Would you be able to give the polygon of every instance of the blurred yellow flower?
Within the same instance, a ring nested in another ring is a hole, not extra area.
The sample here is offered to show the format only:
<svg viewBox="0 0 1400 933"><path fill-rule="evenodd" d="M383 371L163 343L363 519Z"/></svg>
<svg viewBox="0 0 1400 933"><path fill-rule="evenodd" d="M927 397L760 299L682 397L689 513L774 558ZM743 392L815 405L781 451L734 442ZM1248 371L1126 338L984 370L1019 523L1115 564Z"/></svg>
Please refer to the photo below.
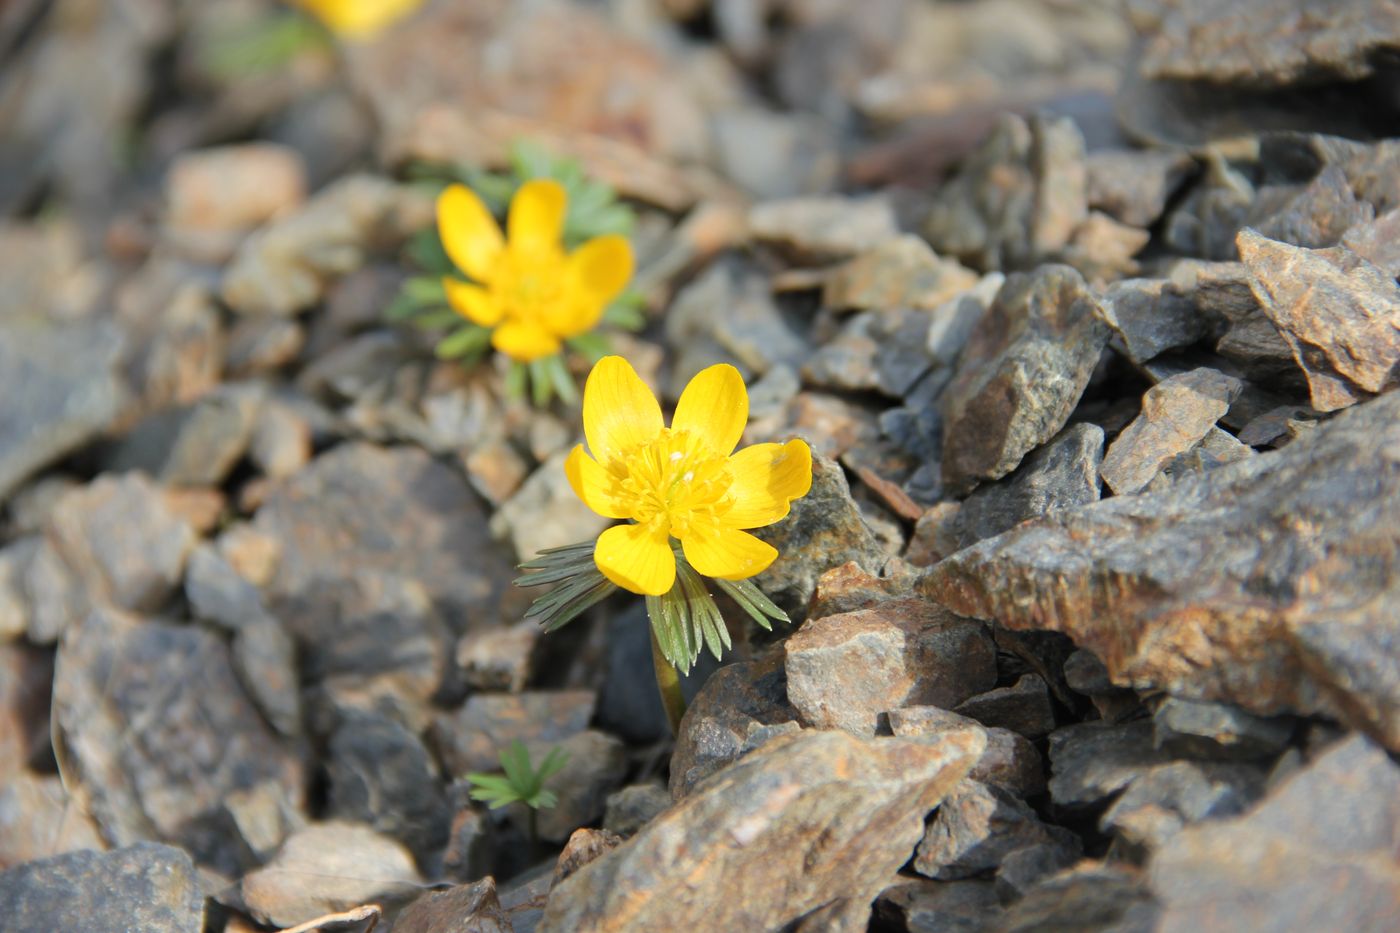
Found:
<svg viewBox="0 0 1400 933"><path fill-rule="evenodd" d="M342 37L356 39L369 37L421 6L425 0L295 0L296 3L316 16L330 29Z"/></svg>
<svg viewBox="0 0 1400 933"><path fill-rule="evenodd" d="M637 594L657 596L669 592L677 575L671 538L679 539L686 561L702 576L741 581L765 570L779 554L775 548L742 530L774 524L788 514L791 500L807 495L812 481L811 452L803 440L758 444L733 452L748 421L748 396L741 375L729 364L716 364L697 374L683 390L670 428L665 427L657 400L624 358L611 356L598 361L587 379L583 403L584 432L591 456L578 444L566 461L566 473L575 492L588 507L604 517L633 520L606 530L595 543L594 560L599 570L614 584Z"/></svg>
<svg viewBox="0 0 1400 933"><path fill-rule="evenodd" d="M528 362L560 352L563 340L586 333L598 325L608 304L622 292L632 274L634 261L629 241L621 235L599 235L567 254L561 241L568 201L564 187L554 180L538 179L522 184L510 203L506 237L480 198L464 185L451 185L436 202L439 231L445 251L456 267L475 281L471 284L448 276L443 282L449 303L459 314L482 327L493 328L491 342L496 349L517 361Z"/></svg>

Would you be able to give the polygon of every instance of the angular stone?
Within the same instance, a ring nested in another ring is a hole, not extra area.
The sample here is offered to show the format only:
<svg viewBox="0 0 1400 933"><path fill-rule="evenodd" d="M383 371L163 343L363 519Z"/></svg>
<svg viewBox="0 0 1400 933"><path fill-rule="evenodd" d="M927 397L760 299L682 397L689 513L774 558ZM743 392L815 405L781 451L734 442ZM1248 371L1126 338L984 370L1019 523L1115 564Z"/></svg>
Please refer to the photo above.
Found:
<svg viewBox="0 0 1400 933"><path fill-rule="evenodd" d="M607 799L621 784L628 770L624 744L616 737L593 730L586 730L565 738L556 745L569 757L565 766L547 782L547 787L554 791L558 799L557 806L539 811L537 818L540 837L553 842L563 842L579 827L595 822L603 816ZM530 748L532 760L538 763L555 745L554 741L538 741Z"/></svg>
<svg viewBox="0 0 1400 933"><path fill-rule="evenodd" d="M489 876L470 884L464 884L445 890L425 893L403 909L394 920L393 928L400 933L514 933L514 927L497 897L495 879Z"/></svg>
<svg viewBox="0 0 1400 933"><path fill-rule="evenodd" d="M1400 278L1400 207L1379 215L1373 221L1357 225L1346 231L1339 243L1392 277Z"/></svg>
<svg viewBox="0 0 1400 933"><path fill-rule="evenodd" d="M1142 269L1135 258L1151 241L1151 234L1146 230L1121 223L1098 211L1090 211L1088 215L1074 230L1070 240L1057 256L1057 260L1075 268L1090 281L1101 287L1103 283L1128 276L1137 275Z"/></svg>
<svg viewBox="0 0 1400 933"><path fill-rule="evenodd" d="M1112 796L1153 767L1167 760L1169 755L1153 748L1151 722L1136 721L1118 725L1090 722L1063 727L1050 734L1049 753L1052 772L1048 787L1052 800L1062 807L1090 807Z"/></svg>
<svg viewBox="0 0 1400 933"><path fill-rule="evenodd" d="M1012 686L994 689L974 696L955 706L955 711L992 728L1003 728L1031 739L1039 738L1055 728L1055 719L1048 688L1044 680L1036 674L1025 674Z"/></svg>
<svg viewBox="0 0 1400 933"><path fill-rule="evenodd" d="M608 796L602 827L610 832L624 837L633 835L644 825L669 808L672 802L670 793L663 786L648 783L629 785Z"/></svg>
<svg viewBox="0 0 1400 933"><path fill-rule="evenodd" d="M809 609L809 617L818 619L837 614L872 608L882 603L910 596L916 575L912 567L902 560L892 558L885 566L883 575L877 576L866 571L853 561L827 571L819 579Z"/></svg>
<svg viewBox="0 0 1400 933"><path fill-rule="evenodd" d="M227 258L224 248L237 242L236 237L279 215L300 206L306 187L305 169L298 154L290 148L270 143L247 143L182 153L173 160L165 178L166 216L169 236L183 250L189 250L189 240L196 240L195 254L207 254L211 248L220 259Z"/></svg>
<svg viewBox="0 0 1400 933"><path fill-rule="evenodd" d="M907 599L882 603L874 608L809 620L784 643L788 698L807 724L821 729L839 728L863 736L876 735L881 713L902 707L925 705L951 707L993 686L996 680L995 647L985 627L960 618L925 600Z"/></svg>
<svg viewBox="0 0 1400 933"><path fill-rule="evenodd" d="M1099 826L1105 832L1113 832L1132 845L1157 850L1185 826L1205 820L1223 819L1243 812L1262 794L1265 776L1262 769L1249 766L1177 761L1153 767L1134 779L1105 812Z"/></svg>
<svg viewBox="0 0 1400 933"><path fill-rule="evenodd" d="M754 582L796 622L802 619L820 576L832 568L853 561L871 571L877 570L885 563L885 556L850 493L850 488L840 465L821 456L813 456L813 483L807 495L793 502L788 517L777 524L756 530L756 535L777 549L780 555Z"/></svg>
<svg viewBox="0 0 1400 933"><path fill-rule="evenodd" d="M895 215L889 200L875 197L851 198L828 196L775 201L756 205L749 211L749 231L759 242L770 243L805 261L817 263L846 258L865 252L900 235Z"/></svg>
<svg viewBox="0 0 1400 933"><path fill-rule="evenodd" d="M1379 748L1360 735L1339 742L1273 789L1263 802L1241 817L1184 828L1156 853L1148 868L1152 890L1163 906L1160 929L1173 932L1208 929L1222 922L1254 929L1387 929L1400 912L1400 869L1394 857L1400 834L1400 768Z"/></svg>
<svg viewBox="0 0 1400 933"><path fill-rule="evenodd" d="M351 442L327 452L273 491L256 516L254 528L277 542L281 557L269 589L275 599L315 599L328 582L375 575L395 576L421 583L436 605L455 623L492 621L504 586L514 576L510 564L485 534L486 519L478 500L460 476L420 450L405 447L387 449Z"/></svg>
<svg viewBox="0 0 1400 933"><path fill-rule="evenodd" d="M1210 319L1200 310L1194 297L1185 293L1170 280L1158 279L1128 279L1112 283L1104 291L1100 305L1105 321L1123 345L1130 359L1140 363L1150 360L1169 350L1189 346L1207 337L1211 333Z"/></svg>
<svg viewBox="0 0 1400 933"><path fill-rule="evenodd" d="M494 691L521 692L533 671L532 659L541 634L540 627L529 621L523 621L513 626L500 628L489 628L467 633L457 644L455 658L468 686L476 690L490 692Z"/></svg>
<svg viewBox="0 0 1400 933"><path fill-rule="evenodd" d="M107 847L97 826L68 795L61 778L51 774L39 775L27 769L8 774L0 773L0 826L5 829L0 835L0 872L29 862L79 850L101 850Z"/></svg>
<svg viewBox="0 0 1400 933"><path fill-rule="evenodd" d="M982 749L971 736L950 736L933 745L898 739L860 740L840 732L806 732L776 740L732 767L643 829L624 846L587 865L551 893L540 932L630 926L704 926L732 930L776 928L836 899L873 900L908 857L922 831L922 818L966 772ZM689 878L683 887L663 884L661 878ZM737 845L713 846L703 840L733 839Z"/></svg>
<svg viewBox="0 0 1400 933"><path fill-rule="evenodd" d="M1195 166L1194 162L1185 152L1168 150L1137 150L1113 149L1090 152L1085 159L1087 178L1087 202L1089 207L1103 211L1121 222L1145 229L1151 227L1161 216L1168 201Z"/></svg>
<svg viewBox="0 0 1400 933"><path fill-rule="evenodd" d="M231 874L242 868L245 855L221 827L222 803L227 796L266 781L276 782L295 805L301 805L303 774L301 762L275 736L238 686L225 644L205 629L138 620L109 610L97 610L69 634L59 653L54 688L55 733L62 743L66 777L77 800L97 819L105 835L120 846L151 837L180 844L202 863Z"/></svg>
<svg viewBox="0 0 1400 933"><path fill-rule="evenodd" d="M880 312L868 312L858 315L847 323L840 333L820 347L802 367L802 377L808 384L850 391L876 390L893 397L902 397L935 363L925 346L932 321L929 313L918 309L897 308Z"/></svg>
<svg viewBox="0 0 1400 933"><path fill-rule="evenodd" d="M1023 896L1039 882L1073 865L1080 858L1080 848L1077 837L1070 837L1070 844L1065 844L1065 840L1047 841L1016 849L1003 857L995 872L995 888L1004 903L1013 901Z"/></svg>
<svg viewBox="0 0 1400 933"><path fill-rule="evenodd" d="M1085 388L1108 337L1108 329L1100 320L1096 302L1078 273L1064 266L1044 266L1034 273L1010 277L976 327L962 355L956 374L943 395L944 437L943 481L952 491L966 493L981 480L1001 478L1011 472L1031 450L1053 437L1064 425Z"/></svg>
<svg viewBox="0 0 1400 933"><path fill-rule="evenodd" d="M1395 596L1397 536L1400 521L1400 395L1389 394L1346 411L1280 450L1174 483L1168 492L1109 500L1027 524L1003 536L958 553L929 571L917 588L960 614L994 620L1010 629L1047 628L1064 632L1103 659L1117 684L1160 689L1183 698L1221 700L1265 716L1283 712L1320 713L1372 731L1390 747L1400 749L1400 668L1385 646L1393 642L1394 620L1385 608Z"/></svg>
<svg viewBox="0 0 1400 933"><path fill-rule="evenodd" d="M517 739L532 747L545 746L563 741L583 731L592 719L597 696L591 691L528 692L519 694L475 694L454 714L441 714L434 720L433 735L441 758L451 776L458 777L474 771L494 771L499 769L499 754Z"/></svg>
<svg viewBox="0 0 1400 933"><path fill-rule="evenodd" d="M1166 379L1146 392L1142 401L1142 412L1107 448L1100 471L1104 481L1117 495L1130 495L1142 491L1173 457L1188 450L1201 441L1229 407L1242 388L1239 380L1207 367L1201 367Z"/></svg>
<svg viewBox="0 0 1400 933"><path fill-rule="evenodd" d="M876 916L912 933L982 933L999 918L1002 908L1000 899L992 883L984 881L960 881L946 882L902 880L897 884L885 889L875 904Z"/></svg>
<svg viewBox="0 0 1400 933"><path fill-rule="evenodd" d="M957 174L939 188L922 230L938 254L954 256L973 268L984 271L1024 269L1047 259L1067 244L1074 230L1087 216L1087 175L1084 163L1084 140L1071 118L1025 120L1013 114L1002 114L990 136L964 161Z"/></svg>
<svg viewBox="0 0 1400 933"><path fill-rule="evenodd" d="M1153 715L1155 745L1178 755L1214 760L1250 760L1273 757L1283 752L1294 732L1295 723L1289 718L1266 718L1255 716L1228 704L1203 702L1167 697Z"/></svg>
<svg viewBox="0 0 1400 933"><path fill-rule="evenodd" d="M310 825L289 837L272 861L242 877L241 896L250 914L260 922L279 927L288 927L372 901L405 901L414 896L423 885L410 853L402 845L358 823L328 822Z"/></svg>
<svg viewBox="0 0 1400 933"><path fill-rule="evenodd" d="M563 849L555 866L551 886L555 886L587 864L605 853L618 847L624 841L622 837L608 831L585 828L581 828L571 834Z"/></svg>
<svg viewBox="0 0 1400 933"><path fill-rule="evenodd" d="M664 329L668 342L679 349L667 395L677 399L685 384L702 368L715 362L734 362L744 374L765 374L781 365L796 369L810 351L805 341L788 325L774 300L768 277L750 266L734 261L717 261L678 292L665 318Z"/></svg>
<svg viewBox="0 0 1400 933"><path fill-rule="evenodd" d="M935 880L957 880L972 877L995 868L1012 852L1033 846L1052 844L1073 853L1078 847L1078 839L1066 829L1045 825L1026 804L1003 788L965 779L943 799L930 822L920 843L913 864L916 871Z"/></svg>
<svg viewBox="0 0 1400 933"><path fill-rule="evenodd" d="M680 725L670 766L669 789L674 799L679 800L690 794L701 781L758 748L776 736L801 731L797 712L789 702L782 653L774 652L760 660L730 663L714 673L689 705Z"/></svg>
<svg viewBox="0 0 1400 933"><path fill-rule="evenodd" d="M188 855L176 848L148 842L142 842L106 853L84 850L32 861L0 873L0 914L6 930L15 933L54 933L65 930L139 930L143 933L199 933L204 927L203 895L198 874Z"/></svg>
<svg viewBox="0 0 1400 933"><path fill-rule="evenodd" d="M212 546L201 544L191 552L185 574L184 593L195 615L233 630L254 621L264 614L261 596L257 588L235 570L231 564Z"/></svg>
<svg viewBox="0 0 1400 933"><path fill-rule="evenodd" d="M588 508L571 488L564 467L568 452L558 452L540 465L524 482L516 493L502 504L491 520L492 532L500 537L508 537L518 559L523 562L534 558L540 551L595 539L612 522Z"/></svg>
<svg viewBox="0 0 1400 933"><path fill-rule="evenodd" d="M888 715L889 727L896 737L937 737L949 732L968 731L985 737L985 749L968 774L968 779L1003 787L1022 798L1040 796L1045 790L1045 776L1040 754L1027 738L1005 729L984 727L974 719L932 706L914 706L890 711Z"/></svg>
<svg viewBox="0 0 1400 933"><path fill-rule="evenodd" d="M1030 933L1041 930L1072 930L1078 933L1148 933L1156 928L1158 908L1142 874L1129 866L1085 861L1041 881L1007 909L1000 921L999 929L1015 933Z"/></svg>
<svg viewBox="0 0 1400 933"><path fill-rule="evenodd" d="M129 391L117 373L124 346L120 332L109 321L52 321L40 312L32 316L0 317L0 502L4 502L25 479L93 440L118 417L128 402Z"/></svg>
<svg viewBox="0 0 1400 933"><path fill-rule="evenodd" d="M1383 52L1400 48L1400 20L1392 3L1347 0L1331 3L1323 13L1302 0L1247 0L1224 9L1204 0L1157 0L1141 5L1142 22L1152 24L1138 64L1143 75L1152 78L1271 88L1307 82L1356 81L1370 75Z"/></svg>
<svg viewBox="0 0 1400 933"><path fill-rule="evenodd" d="M429 754L417 736L393 720L364 714L348 715L331 738L327 759L329 787L328 815L334 819L363 823L407 846L421 865L429 865L447 843L449 812L445 796Z"/></svg>
<svg viewBox="0 0 1400 933"><path fill-rule="evenodd" d="M934 310L977 284L977 275L953 260L940 257L919 237L906 234L887 241L843 264L831 272L824 285L823 302L827 307L838 309L875 310L906 308Z"/></svg>
<svg viewBox="0 0 1400 933"><path fill-rule="evenodd" d="M1358 199L1342 166L1332 164L1327 166L1305 186L1267 186L1261 190L1252 214L1258 214L1261 205L1276 200L1282 200L1281 206L1253 224L1255 232L1267 238L1301 247L1313 249L1335 246L1349 229L1374 220L1375 208L1370 202Z"/></svg>
<svg viewBox="0 0 1400 933"><path fill-rule="evenodd" d="M252 462L264 475L273 479L286 479L311 461L313 446L312 430L309 421L289 405L271 402L262 406L251 434L248 453Z"/></svg>
<svg viewBox="0 0 1400 933"><path fill-rule="evenodd" d="M1396 369L1400 361L1400 287L1394 278L1344 247L1311 251L1275 241L1246 230L1241 232L1237 241L1255 293L1268 316L1292 349L1295 359L1308 376L1312 408L1324 412L1336 410L1397 385Z"/></svg>
<svg viewBox="0 0 1400 933"><path fill-rule="evenodd" d="M1034 452L1008 477L978 487L961 505L953 522L958 548L966 547L986 538L993 537L1029 519L1040 517L1059 509L1072 508L1099 500L1101 488L1099 472L1103 455L1104 431L1096 425L1081 422L1065 429L1048 443Z"/></svg>
<svg viewBox="0 0 1400 933"><path fill-rule="evenodd" d="M0 776L23 771L26 765L37 766L50 756L49 708L53 685L54 653L50 650L19 643L0 643Z"/></svg>
<svg viewBox="0 0 1400 933"><path fill-rule="evenodd" d="M298 210L273 221L243 243L224 272L220 296L236 313L290 316L316 303L325 293L329 280L362 266L366 252L393 227L393 213L404 198L397 186L381 177L349 175L322 190Z"/></svg>

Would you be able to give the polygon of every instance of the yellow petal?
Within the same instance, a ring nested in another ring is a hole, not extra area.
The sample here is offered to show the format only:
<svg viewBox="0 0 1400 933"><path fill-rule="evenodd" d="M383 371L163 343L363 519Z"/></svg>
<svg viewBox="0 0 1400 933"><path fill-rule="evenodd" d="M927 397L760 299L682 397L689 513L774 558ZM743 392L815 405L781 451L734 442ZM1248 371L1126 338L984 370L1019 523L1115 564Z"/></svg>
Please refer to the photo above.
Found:
<svg viewBox="0 0 1400 933"><path fill-rule="evenodd" d="M812 482L811 452L807 444L798 438L784 444L770 443L752 445L737 452L727 462L733 481L729 489L735 500L733 508L723 516L724 523L736 528L755 528L773 524L786 516L790 509L790 502L807 494Z"/></svg>
<svg viewBox="0 0 1400 933"><path fill-rule="evenodd" d="M613 493L614 483L610 473L585 453L581 443L574 448L565 463L565 472L571 486L581 501L593 511L605 517L616 519L631 517L629 510L616 499Z"/></svg>
<svg viewBox="0 0 1400 933"><path fill-rule="evenodd" d="M528 362L559 352L562 347L560 340L548 331L533 323L512 320L508 320L492 331L492 344L498 351L520 362Z"/></svg>
<svg viewBox="0 0 1400 933"><path fill-rule="evenodd" d="M721 527L709 532L688 535L681 540L685 557L692 567L703 576L731 580L747 579L763 571L778 557L778 551L770 545L744 531Z"/></svg>
<svg viewBox="0 0 1400 933"><path fill-rule="evenodd" d="M503 239L499 226L485 205L474 192L462 185L454 184L443 191L436 202L439 232L445 251L456 267L479 282L488 282L503 247Z"/></svg>
<svg viewBox="0 0 1400 933"><path fill-rule="evenodd" d="M561 337L567 338L577 336L595 328L601 319L605 310L604 304L581 293L562 300L550 308L546 316L546 325Z"/></svg>
<svg viewBox="0 0 1400 933"><path fill-rule="evenodd" d="M319 18L331 29L344 38L367 38L422 4L423 0L333 0L298 0L299 5L307 9Z"/></svg>
<svg viewBox="0 0 1400 933"><path fill-rule="evenodd" d="M627 524L612 527L603 532L596 542L594 554L596 564L605 577L620 587L641 595L661 595L669 591L674 583L676 570L674 557L667 534L648 525Z"/></svg>
<svg viewBox="0 0 1400 933"><path fill-rule="evenodd" d="M535 179L522 185L512 199L507 220L509 242L512 250L529 251L558 248L561 241L567 206L567 196L562 184L550 179Z"/></svg>
<svg viewBox="0 0 1400 933"><path fill-rule="evenodd" d="M442 282L450 305L455 311L472 322L485 327L492 327L499 323L504 313L489 292L477 285L462 282L449 276L443 278Z"/></svg>
<svg viewBox="0 0 1400 933"><path fill-rule="evenodd" d="M624 236L613 234L590 239L568 257L570 281L576 289L585 293L605 305L620 294L631 278L634 270L634 259L631 245Z"/></svg>
<svg viewBox="0 0 1400 933"><path fill-rule="evenodd" d="M748 419L748 397L742 377L732 365L720 363L706 368L691 379L681 394L671 425L674 431L686 431L700 438L716 455L727 456L733 451L741 436Z"/></svg>
<svg viewBox="0 0 1400 933"><path fill-rule="evenodd" d="M583 418L585 435L590 452L602 464L607 465L631 447L650 442L661 432L663 425L660 407L655 397L626 360L617 356L608 356L600 360L590 373L585 386L583 401Z"/></svg>

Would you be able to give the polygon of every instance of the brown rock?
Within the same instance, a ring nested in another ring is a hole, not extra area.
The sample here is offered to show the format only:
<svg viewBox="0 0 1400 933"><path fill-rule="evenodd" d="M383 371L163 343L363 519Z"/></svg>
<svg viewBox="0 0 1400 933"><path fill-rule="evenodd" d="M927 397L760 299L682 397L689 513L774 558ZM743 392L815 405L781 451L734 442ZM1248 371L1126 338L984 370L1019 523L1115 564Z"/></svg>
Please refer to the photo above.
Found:
<svg viewBox="0 0 1400 933"><path fill-rule="evenodd" d="M1160 848L1185 826L1203 821L1223 819L1244 812L1263 791L1265 774L1261 768L1246 765L1178 761L1155 766L1133 779L1105 812L1099 826L1105 832L1112 832L1133 846L1153 850Z"/></svg>
<svg viewBox="0 0 1400 933"><path fill-rule="evenodd" d="M1400 289L1394 278L1344 247L1312 251L1273 241L1247 230L1241 232L1237 241L1255 293L1268 316L1291 347L1296 361L1307 374L1313 408L1322 412L1338 410L1396 385L1395 369L1400 360Z"/></svg>
<svg viewBox="0 0 1400 933"><path fill-rule="evenodd" d="M976 721L960 714L929 706L912 706L889 711L888 718L892 734L903 737L936 736L955 731L967 731L985 736L986 748L968 774L969 779L1006 788L1021 798L1034 797L1044 793L1046 785L1041 755L1026 737L1005 729L984 727Z"/></svg>
<svg viewBox="0 0 1400 933"><path fill-rule="evenodd" d="M886 574L879 576L869 573L853 561L827 571L818 580L809 609L810 618L819 618L871 608L883 602L909 596L916 576L912 568L902 560L892 559L886 566Z"/></svg>
<svg viewBox="0 0 1400 933"><path fill-rule="evenodd" d="M1039 738L1055 728L1055 719L1046 682L1036 674L1026 674L1019 678L1014 685L990 690L972 697L955 707L957 713L974 719L988 727L1003 728L1032 739Z"/></svg>
<svg viewBox="0 0 1400 933"><path fill-rule="evenodd" d="M628 769L625 747L621 740L612 735L594 730L586 730L560 740L557 745L568 757L566 764L546 785L559 798L556 807L543 809L538 815L538 832L542 838L552 842L563 842L579 827L596 822L604 815L607 798L621 786ZM537 741L530 745L532 760L539 763L555 743L551 741Z"/></svg>
<svg viewBox="0 0 1400 933"><path fill-rule="evenodd" d="M1018 901L1009 907L999 921L998 929L1010 933L1031 933L1048 929L1073 930L1082 933L1144 933L1156 929L1157 906L1141 872L1127 866L1087 860L1038 882Z"/></svg>
<svg viewBox="0 0 1400 933"><path fill-rule="evenodd" d="M941 258L921 238L906 234L884 242L833 270L824 285L823 300L827 307L838 309L875 310L898 308L916 308L932 311L977 284L977 275L953 260Z"/></svg>
<svg viewBox="0 0 1400 933"><path fill-rule="evenodd" d="M782 249L802 261L818 263L847 258L866 252L900 235L892 205L884 198L851 198L830 196L774 201L755 205L749 213L749 227L754 238Z"/></svg>
<svg viewBox="0 0 1400 933"><path fill-rule="evenodd" d="M898 739L861 740L839 732L806 732L778 740L737 764L643 829L624 846L587 865L552 892L539 931L699 926L733 930L777 928L837 899L872 901L909 854L922 831L922 818L964 774L983 749L973 736L950 736L933 745ZM663 883L667 879L688 878L684 886ZM717 839L732 840L734 844L715 845Z"/></svg>
<svg viewBox="0 0 1400 933"><path fill-rule="evenodd" d="M758 748L777 736L801 731L797 712L789 702L782 654L776 651L757 661L741 661L722 667L711 676L689 706L680 726L671 762L669 788L673 797L679 801L690 794L701 781Z"/></svg>
<svg viewBox="0 0 1400 933"><path fill-rule="evenodd" d="M1088 154L1085 160L1087 176L1087 201L1090 208L1098 209L1124 223L1144 229L1151 227L1161 216L1168 201L1194 167L1194 161L1184 152L1165 150L1130 150L1114 149L1096 151Z"/></svg>
<svg viewBox="0 0 1400 933"><path fill-rule="evenodd" d="M1328 749L1318 759L1277 786L1262 803L1241 817L1186 828L1174 836L1153 858L1148 870L1152 890L1163 905L1160 929L1175 932L1216 928L1222 924L1257 929L1387 929L1400 912L1400 869L1393 854L1400 834L1400 768L1380 749L1362 736L1351 736Z"/></svg>
<svg viewBox="0 0 1400 933"><path fill-rule="evenodd" d="M881 713L913 704L951 707L996 684L995 648L984 626L960 618L925 600L906 599L884 603L874 608L809 620L784 643L788 696L807 724L823 729L840 728L858 735L876 735Z"/></svg>
<svg viewBox="0 0 1400 933"><path fill-rule="evenodd" d="M1199 443L1226 412L1241 388L1239 380L1213 369L1202 367L1166 379L1146 392L1142 402L1142 412L1107 448L1100 471L1103 481L1118 495L1129 495L1142 491L1172 458Z"/></svg>
<svg viewBox="0 0 1400 933"><path fill-rule="evenodd" d="M495 879L489 876L470 884L464 884L442 891L434 891L422 895L402 910L394 920L393 928L400 933L513 933L514 927L497 897Z"/></svg>
<svg viewBox="0 0 1400 933"><path fill-rule="evenodd" d="M971 877L998 866L1013 852L1030 847L1047 845L1066 850L1066 861L1079 849L1078 839L1067 830L1042 823L1032 809L1004 788L964 778L940 803L919 845L913 865L920 874L939 880L957 880Z"/></svg>
<svg viewBox="0 0 1400 933"><path fill-rule="evenodd" d="M106 845L95 822L85 814L64 788L62 779L55 775L41 775L28 771L19 771L12 774L0 775L0 825L6 829L0 836L0 872L31 861L79 850L103 850Z"/></svg>
<svg viewBox="0 0 1400 933"><path fill-rule="evenodd" d="M1009 277L992 306L978 322L960 360L957 372L943 396L944 434L943 481L953 492L967 492L981 480L999 478L1012 472L1026 454L1049 439L1063 427L1088 382L1108 337L1108 329L1099 319L1099 311L1080 274L1065 266L1045 266L1031 274Z"/></svg>
<svg viewBox="0 0 1400 933"><path fill-rule="evenodd" d="M555 867L551 884L555 886L595 859L616 848L624 841L622 837L610 831L581 828L571 834L560 855Z"/></svg>
<svg viewBox="0 0 1400 933"><path fill-rule="evenodd" d="M279 215L300 206L306 190L305 170L299 155L288 147L270 143L249 143L183 153L174 160L166 176L167 220L171 242L187 255L225 259L236 245L238 236Z"/></svg>
<svg viewBox="0 0 1400 933"><path fill-rule="evenodd" d="M1395 626L1384 608L1393 597L1400 493L1395 465L1400 396L1386 395L1334 418L1282 449L1180 481L1163 493L1111 500L1028 524L1002 537L956 554L927 573L919 588L959 613L995 620L1011 629L1048 628L1063 631L1101 656L1119 684L1161 688L1184 698L1224 700L1265 716L1285 711L1327 714L1372 731L1391 747L1400 747L1400 674L1386 648Z"/></svg>
<svg viewBox="0 0 1400 933"><path fill-rule="evenodd" d="M532 747L541 747L560 742L582 732L593 717L597 696L591 691L540 692L513 694L475 694L455 714L441 714L434 720L433 731L439 753L451 775L460 776L472 771L494 771L499 769L499 754L517 739Z"/></svg>
<svg viewBox="0 0 1400 933"><path fill-rule="evenodd" d="M1049 753L1052 771L1048 787L1052 800L1061 807L1074 808L1092 807L1111 797L1170 757L1153 746L1151 722L1136 721L1117 725L1095 722L1086 722L1064 727L1050 734Z"/></svg>

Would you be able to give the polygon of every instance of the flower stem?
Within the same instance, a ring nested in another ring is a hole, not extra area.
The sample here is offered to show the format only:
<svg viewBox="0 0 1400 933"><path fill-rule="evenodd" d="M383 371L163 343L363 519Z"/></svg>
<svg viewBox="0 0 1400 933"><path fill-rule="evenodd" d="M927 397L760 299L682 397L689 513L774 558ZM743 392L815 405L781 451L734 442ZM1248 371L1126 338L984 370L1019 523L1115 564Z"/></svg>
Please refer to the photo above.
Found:
<svg viewBox="0 0 1400 933"><path fill-rule="evenodd" d="M654 628L650 628L652 655L658 691L673 735L678 735L681 720L686 710L686 704L682 691L678 672L664 656L659 645Z"/></svg>

